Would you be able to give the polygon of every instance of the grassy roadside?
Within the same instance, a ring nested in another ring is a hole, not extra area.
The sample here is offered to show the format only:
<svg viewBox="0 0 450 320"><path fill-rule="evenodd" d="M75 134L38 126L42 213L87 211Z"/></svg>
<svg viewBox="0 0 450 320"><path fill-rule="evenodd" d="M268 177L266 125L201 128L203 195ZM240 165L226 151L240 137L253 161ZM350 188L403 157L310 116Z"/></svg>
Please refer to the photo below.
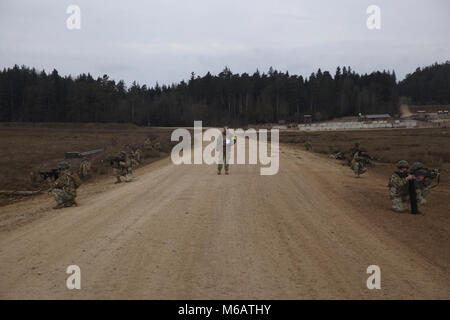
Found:
<svg viewBox="0 0 450 320"><path fill-rule="evenodd" d="M171 149L170 135L173 129L169 128L162 128L140 127L128 124L94 124L90 123L82 124L50 124L2 123L0 127L0 145L4 155L0 159L0 166L6 170L0 170L0 190L37 190L46 188L45 182L41 181L38 176L37 180L31 179L30 173L57 167L58 162L62 161L66 152L73 151L82 152L97 149L104 149L105 151L90 157L92 165L92 175L87 181L112 174L112 170L107 162L100 161L116 154L121 150L130 151L132 145L142 145L146 137L150 137L152 143L159 142L161 146L161 151L145 151L143 165L153 162L168 155ZM21 200L23 197L15 196L0 195L0 206ZM72 168L78 170L81 159L69 159Z"/></svg>

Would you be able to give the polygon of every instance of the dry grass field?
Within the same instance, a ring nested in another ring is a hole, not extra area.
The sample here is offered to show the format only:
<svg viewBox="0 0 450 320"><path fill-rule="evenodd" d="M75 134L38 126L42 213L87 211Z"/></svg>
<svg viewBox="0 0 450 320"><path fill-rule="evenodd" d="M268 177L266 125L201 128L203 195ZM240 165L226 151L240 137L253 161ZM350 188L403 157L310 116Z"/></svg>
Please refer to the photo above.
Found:
<svg viewBox="0 0 450 320"><path fill-rule="evenodd" d="M162 148L161 152L146 153L144 164L149 163L168 155L171 148L170 135L173 128L148 128L125 124L13 124L0 124L0 144L2 152L0 178L0 190L43 190L47 187L42 181L32 182L29 173L56 168L58 162L64 160L65 152L72 151L80 152L103 148L105 151L91 157L93 165L93 179L111 174L109 164L100 162L122 150L130 151L130 145L142 145L146 137L150 137L153 142L160 142ZM371 170L384 176L389 176L398 160L405 159L412 163L419 160L431 168L442 168L441 180L445 189L448 184L450 164L450 128L434 128L432 129L410 129L322 132L280 131L280 142L303 148L306 138L311 136L314 152L324 154L340 151L346 151L357 141L367 148L370 154L377 159L375 168ZM0 195L0 204L7 204L21 199L20 197ZM69 159L73 168L78 168L80 159Z"/></svg>
<svg viewBox="0 0 450 320"><path fill-rule="evenodd" d="M399 159L404 159L412 163L416 161L420 161L430 167L443 167L447 169L450 163L450 128L429 128L425 129L398 129L360 130L333 132L328 131L316 132L308 132L288 131L280 132L280 142L298 144L302 144L306 141L307 137L311 137L313 145L313 151L324 154L328 154L338 151L348 151L356 141L368 149L369 154L377 158L377 161L388 164L395 164Z"/></svg>
<svg viewBox="0 0 450 320"><path fill-rule="evenodd" d="M150 137L152 142L160 142L162 148L161 152L147 152L144 163L149 163L165 156L170 152L170 137L171 129L156 128L144 128L126 124L21 124L0 124L0 144L2 152L0 159L0 166L4 169L0 170L0 190L33 190L44 189L45 185L39 178L33 183L29 173L58 167L58 162L64 160L65 153L71 151L83 152L96 149L104 149L105 151L91 156L93 173L92 178L109 174L111 170L109 164L101 161L115 155L120 150L130 151L130 145L142 145L146 137ZM1 195L0 204L5 204L21 199L16 196L9 196ZM70 159L71 167L79 168L80 159Z"/></svg>

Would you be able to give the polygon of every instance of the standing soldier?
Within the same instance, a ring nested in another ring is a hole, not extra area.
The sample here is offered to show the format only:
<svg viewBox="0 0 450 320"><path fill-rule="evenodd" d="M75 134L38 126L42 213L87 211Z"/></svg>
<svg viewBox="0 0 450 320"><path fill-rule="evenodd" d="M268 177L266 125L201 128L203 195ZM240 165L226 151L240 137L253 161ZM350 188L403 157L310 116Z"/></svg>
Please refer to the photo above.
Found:
<svg viewBox="0 0 450 320"><path fill-rule="evenodd" d="M351 167L354 172L356 177L359 178L360 174L364 174L367 170L365 167L366 163L368 163L368 159L367 150L364 148L360 148L358 152L356 152L351 163Z"/></svg>
<svg viewBox="0 0 450 320"><path fill-rule="evenodd" d="M218 169L218 173L217 173L219 176L224 165L225 167L225 174L228 175L229 173L229 162L231 150L231 146L235 144L236 140L236 138L234 135L231 139L227 139L227 127L224 127L223 133L222 136L222 148L220 148L220 144L218 139L216 150L219 154L219 159L222 159L222 164L219 160Z"/></svg>
<svg viewBox="0 0 450 320"><path fill-rule="evenodd" d="M81 163L80 162L79 174L82 179L86 179L89 175L90 174L91 164L88 158L87 157L83 157Z"/></svg>
<svg viewBox="0 0 450 320"><path fill-rule="evenodd" d="M405 212L405 205L409 200L409 180L414 179L414 177L408 173L408 169L409 165L407 161L401 159L397 164L398 170L393 173L390 179L388 184L390 197L392 201L392 209L396 212Z"/></svg>
<svg viewBox="0 0 450 320"><path fill-rule="evenodd" d="M125 151L120 151L117 161L113 161L113 172L116 177L117 181L114 183L120 183L122 182L120 177L123 176L126 178L125 182L130 182L132 179L132 167L130 158L127 156Z"/></svg>
<svg viewBox="0 0 450 320"><path fill-rule="evenodd" d="M312 149L312 142L311 137L309 137L306 139L305 146L305 147L307 151L311 151Z"/></svg>
<svg viewBox="0 0 450 320"><path fill-rule="evenodd" d="M51 191L57 204L53 209L59 209L64 207L77 206L75 199L77 195L76 189L82 184L78 176L70 171L70 165L64 161L59 163L59 175L53 184Z"/></svg>

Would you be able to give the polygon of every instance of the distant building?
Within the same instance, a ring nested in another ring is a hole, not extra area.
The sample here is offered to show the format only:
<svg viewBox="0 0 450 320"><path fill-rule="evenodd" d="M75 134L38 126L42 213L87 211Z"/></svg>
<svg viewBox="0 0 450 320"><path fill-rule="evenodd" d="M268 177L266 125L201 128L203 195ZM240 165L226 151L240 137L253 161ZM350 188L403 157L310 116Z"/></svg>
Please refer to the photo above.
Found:
<svg viewBox="0 0 450 320"><path fill-rule="evenodd" d="M441 110L437 112L438 119L439 118L449 118L449 111L447 110Z"/></svg>
<svg viewBox="0 0 450 320"><path fill-rule="evenodd" d="M312 115L306 114L302 117L304 118L303 121L305 123L312 123Z"/></svg>
<svg viewBox="0 0 450 320"><path fill-rule="evenodd" d="M429 116L426 112L427 111L422 110L418 110L417 112L416 110L416 114L414 118L414 119L419 120L426 120L430 117Z"/></svg>
<svg viewBox="0 0 450 320"><path fill-rule="evenodd" d="M363 115L364 122L365 121L371 122L374 121L379 121L390 120L393 118L388 114L371 114L367 115Z"/></svg>

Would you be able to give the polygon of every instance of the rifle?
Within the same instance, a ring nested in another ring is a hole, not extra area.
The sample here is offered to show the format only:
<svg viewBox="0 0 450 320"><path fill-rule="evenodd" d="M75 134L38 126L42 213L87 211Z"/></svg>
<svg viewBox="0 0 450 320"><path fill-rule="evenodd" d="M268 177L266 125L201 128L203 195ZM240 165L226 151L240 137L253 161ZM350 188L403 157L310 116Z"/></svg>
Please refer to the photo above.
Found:
<svg viewBox="0 0 450 320"><path fill-rule="evenodd" d="M418 213L417 202L417 197L415 183L415 179L411 179L410 181L409 179L409 191L411 210L411 214L416 214Z"/></svg>
<svg viewBox="0 0 450 320"><path fill-rule="evenodd" d="M49 179L47 178L52 178L52 180L54 180L58 179L59 175L59 170L57 169L52 169L49 171L39 171L39 175L45 180Z"/></svg>
<svg viewBox="0 0 450 320"><path fill-rule="evenodd" d="M362 156L364 160L363 159L364 164L368 166L369 167L375 167L375 164L372 163L371 160L375 160L375 158L367 154L360 154L361 158Z"/></svg>
<svg viewBox="0 0 450 320"><path fill-rule="evenodd" d="M419 182L420 183L424 183L425 179L433 180L437 178L437 184L432 186L429 188L433 188L440 184L440 169L436 169L420 168L422 169L418 169L411 172ZM421 179L419 178L424 177Z"/></svg>

